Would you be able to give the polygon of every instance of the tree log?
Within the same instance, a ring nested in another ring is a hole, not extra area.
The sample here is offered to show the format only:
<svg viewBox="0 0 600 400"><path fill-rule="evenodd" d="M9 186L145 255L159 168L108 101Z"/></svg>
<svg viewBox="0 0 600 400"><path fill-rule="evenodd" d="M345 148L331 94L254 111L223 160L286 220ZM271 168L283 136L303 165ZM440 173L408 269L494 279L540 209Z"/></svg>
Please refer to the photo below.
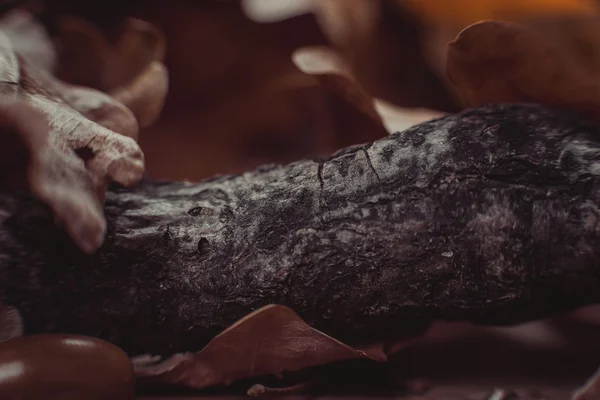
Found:
<svg viewBox="0 0 600 400"><path fill-rule="evenodd" d="M68 332L101 337L121 346L130 354L148 353L159 354L199 350L208 340L242 316L268 303L289 305L311 325L345 341L370 338L435 319L466 320L482 323L507 324L538 318L596 302L600 299L600 128L568 114L560 114L534 105L489 106L450 116L390 136L376 142L345 149L325 160L306 160L283 166L268 166L237 176L221 176L199 183L146 182L131 190L116 189L107 196L106 209L109 227L106 242L95 255L81 254L55 223L49 211L35 199L14 193L0 194L0 299L22 311L26 332Z"/></svg>

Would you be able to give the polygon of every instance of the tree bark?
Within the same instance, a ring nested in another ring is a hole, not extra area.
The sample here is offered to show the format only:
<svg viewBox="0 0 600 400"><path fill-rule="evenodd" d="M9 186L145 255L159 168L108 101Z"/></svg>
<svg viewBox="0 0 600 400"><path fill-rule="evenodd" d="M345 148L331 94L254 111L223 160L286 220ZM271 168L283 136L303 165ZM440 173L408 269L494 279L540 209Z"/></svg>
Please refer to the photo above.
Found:
<svg viewBox="0 0 600 400"><path fill-rule="evenodd" d="M132 190L117 189L108 195L106 206L109 230L105 244L95 255L87 256L78 251L54 223L49 211L36 200L10 192L0 197L0 299L22 311L26 332L70 332L100 337L112 341L131 354L200 350L215 334L249 312L270 303L288 305L311 325L344 340L373 337L434 319L452 319L497 324L514 323L557 313L598 301L600 297L600 179L600 128L569 115L557 113L532 105L486 107L432 121L372 143L346 149L323 161L301 161L285 166L269 166L237 176L222 176L196 184L147 182Z"/></svg>

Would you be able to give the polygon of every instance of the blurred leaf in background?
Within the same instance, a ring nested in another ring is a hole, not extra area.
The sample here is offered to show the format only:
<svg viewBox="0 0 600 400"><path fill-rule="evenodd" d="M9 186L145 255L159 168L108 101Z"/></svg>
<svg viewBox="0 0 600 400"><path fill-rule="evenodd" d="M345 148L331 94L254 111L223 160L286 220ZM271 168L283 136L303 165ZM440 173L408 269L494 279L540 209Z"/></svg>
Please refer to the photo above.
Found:
<svg viewBox="0 0 600 400"><path fill-rule="evenodd" d="M99 30L106 41L116 48L125 19L132 16L151 23L165 38L164 61L170 73L170 90L162 116L155 125L142 131L140 142L145 153L150 175L157 178L197 180L217 173L240 172L268 162L283 162L330 153L343 147L376 139L390 132L465 107L446 74L447 45L466 26L482 19L506 19L528 24L559 45L591 73L598 74L600 61L598 2L593 0L459 0L450 2L442 0L273 0L137 1L78 2L73 0L48 1L46 17L56 36L60 37L57 21L79 15ZM298 66L292 55L312 53L313 59L329 54L342 62L347 73L314 74ZM65 46L75 48L72 38Z"/></svg>

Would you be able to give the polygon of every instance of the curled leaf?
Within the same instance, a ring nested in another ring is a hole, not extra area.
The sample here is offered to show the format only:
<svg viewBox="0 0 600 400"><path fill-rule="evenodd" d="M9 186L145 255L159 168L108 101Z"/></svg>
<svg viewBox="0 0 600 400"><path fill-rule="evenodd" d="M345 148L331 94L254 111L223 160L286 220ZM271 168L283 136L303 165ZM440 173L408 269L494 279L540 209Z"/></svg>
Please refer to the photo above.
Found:
<svg viewBox="0 0 600 400"><path fill-rule="evenodd" d="M473 107L488 103L501 103L534 102L556 108L575 111L591 118L600 119L600 84L558 46L534 30L520 24L500 21L483 21L465 28L449 46L447 61L447 72L467 106Z"/></svg>
<svg viewBox="0 0 600 400"><path fill-rule="evenodd" d="M77 97L87 99L86 109L93 108L92 114L104 114L114 112L116 103L127 108L137 120L140 127L148 127L158 118L163 107L168 89L168 73L161 61L164 57L166 41L162 32L151 24L134 18L127 19L117 44L111 44L101 31L84 20L74 17L62 17L58 23L58 38L61 48L58 76L73 84L93 88L109 93L116 102L103 98L98 94L94 95L94 100L90 101L91 94ZM128 124L129 128L119 130L107 125L104 120L92 119L104 126L136 139L138 126L129 121L124 121L126 117L122 111L123 121L121 125Z"/></svg>
<svg viewBox="0 0 600 400"><path fill-rule="evenodd" d="M362 87L356 79L344 59L331 48L323 47L308 47L299 49L291 55L295 65L303 72L315 77L325 93L331 116L334 118L333 124L342 135L350 136L354 132L358 132L356 136L363 135L362 141L375 140L384 136L388 133L384 127L382 119L375 109L374 100ZM352 143L361 142L357 140Z"/></svg>
<svg viewBox="0 0 600 400"><path fill-rule="evenodd" d="M112 97L132 111L141 127L145 127L150 125L155 122L163 108L168 88L168 73L164 65L159 62L152 62L132 81L127 86L118 88L111 93Z"/></svg>
<svg viewBox="0 0 600 400"><path fill-rule="evenodd" d="M356 80L350 67L340 54L331 48L323 46L314 46L301 48L295 51L292 55L292 59L297 67L302 71L308 74L316 76L325 76L335 74L346 78L356 83Z"/></svg>
<svg viewBox="0 0 600 400"><path fill-rule="evenodd" d="M379 28L380 18L381 0L376 0L367 2L360 0L318 0L313 2L315 8L314 10L322 28L329 39L339 47L344 49L352 53L366 44L371 42L373 34Z"/></svg>
<svg viewBox="0 0 600 400"><path fill-rule="evenodd" d="M421 47L423 27L405 7L403 2L380 0L363 1L359 0L313 0L314 10L321 27L328 38L347 60L357 78L369 93L376 97L401 107L424 107L447 111L457 109L449 92L432 70L425 59Z"/></svg>
<svg viewBox="0 0 600 400"><path fill-rule="evenodd" d="M447 110L456 108L447 90L429 68L420 49L422 25L407 11L404 2L384 0L313 0L287 1L247 0L242 2L247 15L255 21L268 22L290 18L300 13L313 12L321 29L333 47L343 55L358 81L373 95L403 107L429 107Z"/></svg>
<svg viewBox="0 0 600 400"><path fill-rule="evenodd" d="M71 83L94 88L107 92L126 85L133 80L150 64L155 61L162 61L165 51L165 39L163 34L151 24L134 18L127 19L120 37L116 44L112 45L101 31L87 22L77 17L62 17L57 24L57 35L60 46L60 61L57 76Z"/></svg>
<svg viewBox="0 0 600 400"><path fill-rule="evenodd" d="M164 58L166 49L166 39L161 31L149 22L133 18L128 18L125 22L124 30L119 40L116 45L115 54L122 59L121 70L121 75L124 83L131 81L152 62L158 61L162 62Z"/></svg>
<svg viewBox="0 0 600 400"><path fill-rule="evenodd" d="M381 119L374 107L374 99L367 94L353 75L349 66L342 60L341 56L337 54L331 49L324 47L315 47L311 48L302 48L292 54L292 58L297 66L304 72L315 76L326 89L331 93L343 101L348 103L361 113L371 119L378 125L382 125Z"/></svg>
<svg viewBox="0 0 600 400"><path fill-rule="evenodd" d="M254 397L274 396L278 396L298 394L307 390L309 390L314 382L309 381L286 387L278 388L274 388L265 386L261 384L256 384L251 387L247 390L247 395Z"/></svg>
<svg viewBox="0 0 600 400"><path fill-rule="evenodd" d="M353 122L352 126L363 131L370 130L376 135L381 132L382 128L389 133L401 131L411 126L443 115L443 113L425 109L407 108L398 107L383 100L374 98L367 94L354 76L351 68L341 54L329 47L316 47L299 48L292 56L294 63L304 72L317 77L322 86L339 99L350 105L364 117L363 125ZM343 118L348 118L346 113Z"/></svg>
<svg viewBox="0 0 600 400"><path fill-rule="evenodd" d="M194 388L201 388L230 383L242 379L270 375L278 376L285 371L295 371L305 368L348 359L369 358L378 361L386 361L383 356L354 349L309 326L292 309L279 305L269 305L249 314L218 335L196 354L188 353L175 355L164 361L149 357L142 357L134 360L134 369L139 382L149 384L179 385Z"/></svg>

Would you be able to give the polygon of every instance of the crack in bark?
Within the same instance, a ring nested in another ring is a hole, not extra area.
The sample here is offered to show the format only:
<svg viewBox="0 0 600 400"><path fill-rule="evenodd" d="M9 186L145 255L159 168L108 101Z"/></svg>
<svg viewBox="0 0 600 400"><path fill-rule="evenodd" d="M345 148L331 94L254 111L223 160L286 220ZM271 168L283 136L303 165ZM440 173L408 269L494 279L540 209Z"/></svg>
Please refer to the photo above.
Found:
<svg viewBox="0 0 600 400"><path fill-rule="evenodd" d="M378 182L380 186L382 185L382 181L378 173L373 165L369 154L368 151L371 146L369 146L369 147L361 149L365 156L368 165L371 170L375 175Z"/></svg>
<svg viewBox="0 0 600 400"><path fill-rule="evenodd" d="M320 219L321 223L325 223L328 218L327 214L328 208L328 204L327 200L325 196L325 185L323 177L323 171L326 161L327 160L319 160L317 163L317 176L319 184L319 200L324 211Z"/></svg>

